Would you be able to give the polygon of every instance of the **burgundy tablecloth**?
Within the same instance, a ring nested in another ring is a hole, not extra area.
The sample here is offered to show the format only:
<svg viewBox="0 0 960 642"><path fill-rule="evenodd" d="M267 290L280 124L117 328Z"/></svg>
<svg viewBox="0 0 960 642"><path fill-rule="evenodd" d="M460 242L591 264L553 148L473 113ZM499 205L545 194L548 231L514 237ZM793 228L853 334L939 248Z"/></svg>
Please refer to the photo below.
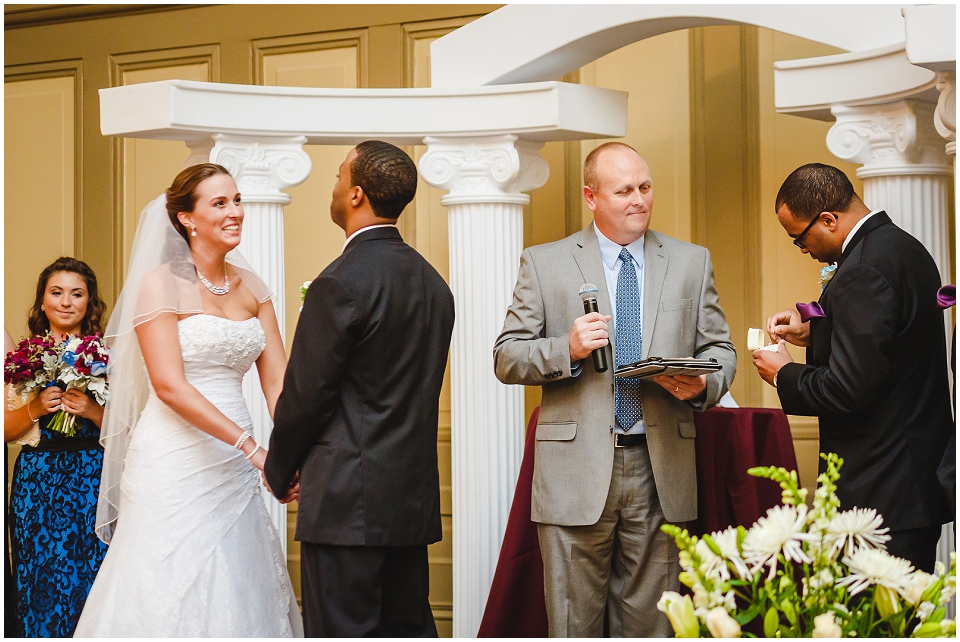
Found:
<svg viewBox="0 0 960 642"><path fill-rule="evenodd" d="M700 519L695 528L701 532L711 532L736 524L750 525L780 501L780 486L770 481L749 477L745 471L752 466L777 465L794 471L797 467L789 426L782 410L747 408L734 409L715 408L695 415L697 431L696 447ZM548 632L543 587L543 569L536 528L530 517L535 435L539 408L532 413L527 432L525 449L516 490L496 571L479 631L477 637L546 637Z"/></svg>

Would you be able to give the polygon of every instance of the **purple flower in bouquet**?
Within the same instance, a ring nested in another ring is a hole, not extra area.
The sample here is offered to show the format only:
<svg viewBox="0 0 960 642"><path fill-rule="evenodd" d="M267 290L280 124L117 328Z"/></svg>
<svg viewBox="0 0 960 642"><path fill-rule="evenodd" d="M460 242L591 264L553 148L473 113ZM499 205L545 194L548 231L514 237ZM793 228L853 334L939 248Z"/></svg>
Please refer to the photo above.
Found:
<svg viewBox="0 0 960 642"><path fill-rule="evenodd" d="M57 378L58 348L55 338L49 333L43 336L33 336L21 340L13 350L5 355L4 366L4 382L10 385L13 393L21 398L22 402L26 403L32 394L52 383Z"/></svg>

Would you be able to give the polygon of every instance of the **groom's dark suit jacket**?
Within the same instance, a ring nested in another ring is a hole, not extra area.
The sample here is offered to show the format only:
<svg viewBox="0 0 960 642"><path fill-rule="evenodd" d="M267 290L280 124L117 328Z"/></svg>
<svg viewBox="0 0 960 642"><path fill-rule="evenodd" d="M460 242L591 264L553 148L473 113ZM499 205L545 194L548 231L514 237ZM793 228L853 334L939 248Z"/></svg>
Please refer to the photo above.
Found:
<svg viewBox="0 0 960 642"><path fill-rule="evenodd" d="M873 507L883 516L884 524L894 531L941 525L952 518L935 473L953 428L948 384L944 314L936 306L940 277L935 261L918 240L892 223L885 212L878 212L861 226L843 253L834 276L819 300L825 316L810 321L811 345L807 351L807 365L792 362L778 372L778 393L785 413L819 416L821 452L837 452L844 460L837 492L842 509Z"/></svg>
<svg viewBox="0 0 960 642"><path fill-rule="evenodd" d="M387 227L361 232L309 287L296 331L282 392L275 411L275 423L265 467L266 479L276 494L281 495L299 469L301 490L295 539L316 544L381 546L406 546L430 544L441 539L437 438L439 397L454 320L454 299L444 280L424 258L402 240L397 228Z"/></svg>

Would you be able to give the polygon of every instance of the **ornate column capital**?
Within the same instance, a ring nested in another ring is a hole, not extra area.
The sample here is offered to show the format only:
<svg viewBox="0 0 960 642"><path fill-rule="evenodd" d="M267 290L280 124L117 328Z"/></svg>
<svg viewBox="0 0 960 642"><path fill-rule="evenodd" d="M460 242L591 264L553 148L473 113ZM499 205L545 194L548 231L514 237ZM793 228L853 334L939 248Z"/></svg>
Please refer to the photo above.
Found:
<svg viewBox="0 0 960 642"><path fill-rule="evenodd" d="M955 71L939 72L937 87L940 93L934 119L935 127L940 136L947 140L946 151L948 155L955 155L956 151L956 75Z"/></svg>
<svg viewBox="0 0 960 642"><path fill-rule="evenodd" d="M826 143L830 151L839 158L864 165L856 172L859 178L888 175L929 174L950 175L952 168L944 152L942 143L933 126L934 105L916 100L906 99L886 104L853 107L842 105L834 106L831 111L836 118L836 124L828 131Z"/></svg>
<svg viewBox="0 0 960 642"><path fill-rule="evenodd" d="M549 164L538 154L544 143L522 140L513 134L494 137L472 138L424 138L429 150L420 159L419 170L425 181L430 185L450 191L441 199L444 205L463 203L514 203L523 205L529 203L529 196L522 193L544 185L549 175Z"/></svg>
<svg viewBox="0 0 960 642"><path fill-rule="evenodd" d="M280 190L301 184L309 175L312 168L312 162L309 156L302 148L307 139L303 136L273 138L241 136L217 133L204 140L188 143L192 153L187 164L207 161L223 165L233 176L244 198L251 201L278 203L285 206L291 198Z"/></svg>

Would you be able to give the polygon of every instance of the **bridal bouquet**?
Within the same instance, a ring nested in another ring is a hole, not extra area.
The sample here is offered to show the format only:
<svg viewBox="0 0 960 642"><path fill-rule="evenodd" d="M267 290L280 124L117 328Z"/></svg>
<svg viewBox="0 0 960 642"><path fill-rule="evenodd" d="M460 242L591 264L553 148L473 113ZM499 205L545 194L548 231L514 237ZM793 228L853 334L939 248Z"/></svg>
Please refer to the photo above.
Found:
<svg viewBox="0 0 960 642"><path fill-rule="evenodd" d="M674 538L680 551L681 582L692 590L693 596L664 591L657 608L666 613L678 637L740 637L742 627L759 618L765 637L956 637L955 621L945 619L946 605L956 592L956 553L952 553L949 570L939 561L933 576L913 568L908 561L889 555L884 549L889 537L876 510L855 508L841 512L835 490L843 460L834 454L821 455L827 463L809 511L795 471L772 467L749 469L749 474L778 482L782 489L782 505L772 508L749 529L739 526L698 538L671 524L661 528Z"/></svg>
<svg viewBox="0 0 960 642"><path fill-rule="evenodd" d="M109 397L107 378L108 352L99 333L83 337L70 337L59 345L50 333L42 337L30 337L23 340L5 358L4 367L5 383L11 386L10 394L17 407L28 404L44 387L62 383L65 390L76 389L85 392L89 391L98 404L104 405ZM72 437L76 431L76 417L62 409L55 413L48 425L50 429Z"/></svg>

